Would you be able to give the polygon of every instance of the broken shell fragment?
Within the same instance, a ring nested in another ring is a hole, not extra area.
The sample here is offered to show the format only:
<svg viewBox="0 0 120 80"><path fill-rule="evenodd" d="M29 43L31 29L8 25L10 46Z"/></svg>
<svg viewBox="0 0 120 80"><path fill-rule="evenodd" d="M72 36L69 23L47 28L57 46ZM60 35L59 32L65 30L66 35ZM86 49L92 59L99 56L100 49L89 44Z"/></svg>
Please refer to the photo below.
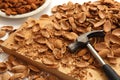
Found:
<svg viewBox="0 0 120 80"><path fill-rule="evenodd" d="M120 37L120 28L118 28L114 30L113 29L112 34L117 36Z"/></svg>
<svg viewBox="0 0 120 80"><path fill-rule="evenodd" d="M43 57L42 59L42 63L48 66L52 66L57 65L56 62L51 59L52 58L47 57Z"/></svg>
<svg viewBox="0 0 120 80"><path fill-rule="evenodd" d="M12 70L11 68L12 72L20 73L24 72L27 68L26 66L22 65L17 65L13 67L12 66Z"/></svg>
<svg viewBox="0 0 120 80"><path fill-rule="evenodd" d="M56 48L53 50L53 54L56 59L62 59L63 58L63 54L60 52L62 51Z"/></svg>
<svg viewBox="0 0 120 80"><path fill-rule="evenodd" d="M118 57L120 57L120 48L113 50L114 55Z"/></svg>
<svg viewBox="0 0 120 80"><path fill-rule="evenodd" d="M55 23L53 25L56 30L61 30L61 26L59 24Z"/></svg>
<svg viewBox="0 0 120 80"><path fill-rule="evenodd" d="M47 40L46 38L35 38L34 40L38 43L42 44L46 44Z"/></svg>
<svg viewBox="0 0 120 80"><path fill-rule="evenodd" d="M7 71L7 66L4 62L0 62L0 73L2 73L6 71Z"/></svg>
<svg viewBox="0 0 120 80"><path fill-rule="evenodd" d="M0 44L2 44L4 41L5 40L0 40Z"/></svg>
<svg viewBox="0 0 120 80"><path fill-rule="evenodd" d="M104 49L107 49L107 46L105 42L101 42L101 43L94 44L96 45L94 46L97 51L100 51Z"/></svg>
<svg viewBox="0 0 120 80"><path fill-rule="evenodd" d="M104 24L104 31L107 32L111 31L112 27L112 25L110 21L108 20L106 20Z"/></svg>
<svg viewBox="0 0 120 80"><path fill-rule="evenodd" d="M105 14L101 11L99 11L98 14L101 19L104 19L105 18Z"/></svg>
<svg viewBox="0 0 120 80"><path fill-rule="evenodd" d="M110 47L110 44L111 32L107 32L104 38L104 42L106 43L107 47Z"/></svg>
<svg viewBox="0 0 120 80"><path fill-rule="evenodd" d="M54 6L51 11L54 13L55 12L57 12L57 6Z"/></svg>
<svg viewBox="0 0 120 80"><path fill-rule="evenodd" d="M1 30L8 32L12 31L13 30L13 26L4 26L0 28L2 29Z"/></svg>
<svg viewBox="0 0 120 80"><path fill-rule="evenodd" d="M113 65L116 65L117 63L117 61L115 57L111 58L108 58L108 62Z"/></svg>
<svg viewBox="0 0 120 80"><path fill-rule="evenodd" d="M38 32L40 29L40 25L39 24L35 24L32 28L33 33L34 32Z"/></svg>
<svg viewBox="0 0 120 80"><path fill-rule="evenodd" d="M68 23L63 20L62 22L61 20L60 27L64 30L70 30L70 27Z"/></svg>
<svg viewBox="0 0 120 80"><path fill-rule="evenodd" d="M84 57L81 57L85 60L89 60L91 57L90 53L88 53L82 56Z"/></svg>
<svg viewBox="0 0 120 80"><path fill-rule="evenodd" d="M50 38L50 34L47 32L43 30L43 32L41 29L41 32L42 36L46 38Z"/></svg>
<svg viewBox="0 0 120 80"><path fill-rule="evenodd" d="M89 66L89 63L85 61L80 61L82 62L78 62L74 65L76 65L76 67L80 68L84 68Z"/></svg>
<svg viewBox="0 0 120 80"><path fill-rule="evenodd" d="M9 80L14 80L24 78L24 74L22 73L15 73L12 77L11 76Z"/></svg>
<svg viewBox="0 0 120 80"><path fill-rule="evenodd" d="M79 22L81 23L85 22L86 18L86 14L83 12L82 11L79 15Z"/></svg>
<svg viewBox="0 0 120 80"><path fill-rule="evenodd" d="M41 46L38 50L39 53L43 53L47 51L48 51L48 47L46 46Z"/></svg>
<svg viewBox="0 0 120 80"><path fill-rule="evenodd" d="M72 32L67 32L62 35L69 40L76 40L78 36L76 33Z"/></svg>
<svg viewBox="0 0 120 80"><path fill-rule="evenodd" d="M108 53L109 54L110 54L110 50L108 49L104 49L100 51L99 50L99 54L102 58L106 58Z"/></svg>
<svg viewBox="0 0 120 80"><path fill-rule="evenodd" d="M114 1L112 0L104 0L104 3L113 4L114 4Z"/></svg>
<svg viewBox="0 0 120 80"><path fill-rule="evenodd" d="M55 13L55 17L58 19L62 19L60 18L62 17L60 13Z"/></svg>
<svg viewBox="0 0 120 80"><path fill-rule="evenodd" d="M63 44L62 40L58 39L56 40L55 41L54 46L57 48L61 49L63 45Z"/></svg>
<svg viewBox="0 0 120 80"><path fill-rule="evenodd" d="M47 45L49 49L53 50L54 49L54 45L51 43L47 41L46 44Z"/></svg>
<svg viewBox="0 0 120 80"><path fill-rule="evenodd" d="M4 37L6 35L6 31L0 30L0 38Z"/></svg>
<svg viewBox="0 0 120 80"><path fill-rule="evenodd" d="M28 68L31 68L29 69L35 72L39 72L40 70L37 68L31 65L28 65Z"/></svg>
<svg viewBox="0 0 120 80"><path fill-rule="evenodd" d="M111 46L111 50L113 51L119 48L120 46L119 44L114 44L112 45Z"/></svg>
<svg viewBox="0 0 120 80"><path fill-rule="evenodd" d="M10 75L8 72L4 72L6 73L3 73L2 78L1 80L9 80L11 76Z"/></svg>
<svg viewBox="0 0 120 80"><path fill-rule="evenodd" d="M79 55L79 57L84 55L88 52L86 48L85 48L81 50L80 50L77 55L78 57Z"/></svg>
<svg viewBox="0 0 120 80"><path fill-rule="evenodd" d="M102 20L98 21L100 22L94 23L94 27L99 27L105 23L105 20L103 18Z"/></svg>
<svg viewBox="0 0 120 80"><path fill-rule="evenodd" d="M25 36L19 31L18 31L15 36L15 41L19 41L17 42L22 41L23 41L24 38L25 40Z"/></svg>
<svg viewBox="0 0 120 80"><path fill-rule="evenodd" d="M111 35L110 40L112 43L120 44L120 38L114 35Z"/></svg>

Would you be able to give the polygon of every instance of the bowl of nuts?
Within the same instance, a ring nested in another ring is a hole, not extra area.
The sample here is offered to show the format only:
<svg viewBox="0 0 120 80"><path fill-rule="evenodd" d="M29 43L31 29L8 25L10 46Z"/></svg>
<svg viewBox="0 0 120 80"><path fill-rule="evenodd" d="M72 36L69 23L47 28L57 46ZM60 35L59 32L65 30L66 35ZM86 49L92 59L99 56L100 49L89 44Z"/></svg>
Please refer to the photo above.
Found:
<svg viewBox="0 0 120 80"><path fill-rule="evenodd" d="M52 0L0 0L0 16L8 18L22 18L31 16L36 14L43 10L48 6L51 1Z"/></svg>

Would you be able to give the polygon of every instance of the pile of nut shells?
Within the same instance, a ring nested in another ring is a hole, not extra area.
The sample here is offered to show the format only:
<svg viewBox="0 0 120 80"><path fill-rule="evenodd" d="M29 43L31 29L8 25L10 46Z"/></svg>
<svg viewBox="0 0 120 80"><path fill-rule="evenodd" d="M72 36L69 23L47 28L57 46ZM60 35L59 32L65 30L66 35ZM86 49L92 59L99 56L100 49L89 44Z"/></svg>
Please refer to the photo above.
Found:
<svg viewBox="0 0 120 80"><path fill-rule="evenodd" d="M67 29L71 31L72 31L80 35L86 32L94 30L104 30L105 34L106 34L104 38L100 40L98 37L98 40L95 40L94 44L93 44L95 48L101 56L101 57L105 58L109 58L113 60L109 62L114 64L115 62L113 58L119 57L120 55L118 49L119 51L119 39L120 21L120 3L116 1L112 0L99 0L101 1L89 2L85 3L81 5L77 3L73 4L72 2L67 3L69 4L65 4L57 6L56 6L52 9L53 15L54 16L53 21L61 26L61 25L69 28ZM84 49L80 51L80 53L78 52L79 55L83 54L82 55L82 56L87 53L86 48L84 51Z"/></svg>
<svg viewBox="0 0 120 80"><path fill-rule="evenodd" d="M26 78L28 80L59 80L54 76L49 74L49 73L41 71L35 67L31 65L23 63L23 62L17 59L13 56L9 56L8 59L8 61L4 62L0 62L0 80L22 80Z"/></svg>
<svg viewBox="0 0 120 80"><path fill-rule="evenodd" d="M53 75L50 74L44 71L42 71L33 66L26 63L21 60L18 59L11 55L9 56L7 61L5 60L4 62L0 62L0 80L21 80L25 79L30 80L58 80L58 78ZM6 37L5 36L6 34L10 34L9 35L15 32L17 30L12 26L2 26L0 29L0 38ZM0 47L0 54L1 56L4 52ZM5 41L1 39L0 41L0 45L1 44Z"/></svg>
<svg viewBox="0 0 120 80"><path fill-rule="evenodd" d="M9 16L10 15L14 15L27 13L36 9L42 5L45 1L46 0L0 0L0 9L1 11L7 13L5 14Z"/></svg>
<svg viewBox="0 0 120 80"><path fill-rule="evenodd" d="M29 58L42 63L46 65L46 66L50 68L54 68L79 80L86 80L85 76L86 76L87 73L85 69L90 68L96 69L96 68L100 67L98 63L91 54L87 48L82 49L80 50L76 53L72 53L68 50L67 46L71 43L75 41L77 37L84 33L95 30L104 30L105 32L105 37L101 38L94 38L90 39L91 43L98 52L100 56L110 64L112 65L116 65L116 59L120 57L120 27L120 3L116 1L112 0L98 0L100 1L91 2L87 2L81 5L81 4L69 2L66 4L56 6L52 9L53 15L49 16L45 14L44 16L43 14L39 20L31 18L28 19L21 27L21 28L16 31L15 30L14 41L10 47L15 50L22 55L29 57ZM51 80L58 80L56 79L52 79L51 77ZM49 79L44 79L47 80Z"/></svg>

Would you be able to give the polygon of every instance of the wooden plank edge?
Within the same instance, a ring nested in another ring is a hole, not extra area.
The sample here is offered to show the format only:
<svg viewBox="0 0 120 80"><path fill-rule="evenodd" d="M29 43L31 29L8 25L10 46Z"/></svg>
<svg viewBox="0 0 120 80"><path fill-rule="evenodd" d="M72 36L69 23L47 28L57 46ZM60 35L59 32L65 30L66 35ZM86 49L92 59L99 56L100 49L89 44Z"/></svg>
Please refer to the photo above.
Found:
<svg viewBox="0 0 120 80"><path fill-rule="evenodd" d="M74 77L68 76L68 75L61 72L56 69L49 68L47 67L43 64L36 61L34 61L24 56L19 54L15 51L8 48L3 45L0 45L0 46L3 50L5 53L15 56L15 57L20 59L25 62L36 67L41 70L48 72L56 76L62 80L77 80L73 78Z"/></svg>

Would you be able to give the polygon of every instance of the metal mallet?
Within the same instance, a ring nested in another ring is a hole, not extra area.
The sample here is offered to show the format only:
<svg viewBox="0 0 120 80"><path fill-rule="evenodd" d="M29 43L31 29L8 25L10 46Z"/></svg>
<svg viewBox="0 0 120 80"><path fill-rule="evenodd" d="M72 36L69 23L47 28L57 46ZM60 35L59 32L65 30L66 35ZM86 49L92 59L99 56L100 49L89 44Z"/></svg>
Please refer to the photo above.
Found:
<svg viewBox="0 0 120 80"><path fill-rule="evenodd" d="M118 74L107 64L103 61L103 60L99 55L97 52L90 43L89 40L89 38L96 37L104 37L105 35L103 30L96 30L94 31L88 32L84 34L83 34L77 38L77 39L73 44L72 42L69 46L68 44L68 48L69 48L71 52L75 52L81 48L86 47L89 49L92 54L100 64L102 67L102 68L110 80L120 80L120 78Z"/></svg>

